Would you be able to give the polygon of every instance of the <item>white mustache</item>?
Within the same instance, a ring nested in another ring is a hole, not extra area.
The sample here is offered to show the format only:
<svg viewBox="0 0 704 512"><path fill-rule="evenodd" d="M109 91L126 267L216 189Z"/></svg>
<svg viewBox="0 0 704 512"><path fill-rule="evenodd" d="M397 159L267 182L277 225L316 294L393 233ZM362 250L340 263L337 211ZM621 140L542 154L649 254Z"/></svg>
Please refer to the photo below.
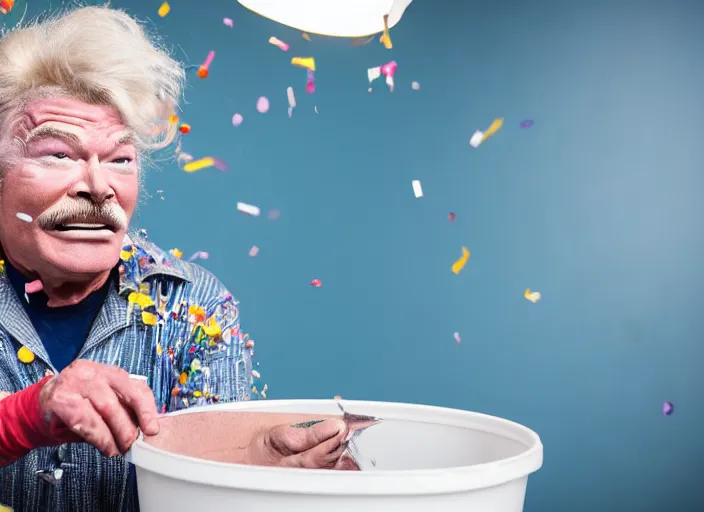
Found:
<svg viewBox="0 0 704 512"><path fill-rule="evenodd" d="M95 224L102 224L113 227L117 230L126 230L128 223L127 215L121 207L114 203L105 203L100 205L87 201L77 201L73 200L60 203L44 212L36 219L39 227L43 229L50 230L55 229L57 225L61 225L78 223Z"/></svg>

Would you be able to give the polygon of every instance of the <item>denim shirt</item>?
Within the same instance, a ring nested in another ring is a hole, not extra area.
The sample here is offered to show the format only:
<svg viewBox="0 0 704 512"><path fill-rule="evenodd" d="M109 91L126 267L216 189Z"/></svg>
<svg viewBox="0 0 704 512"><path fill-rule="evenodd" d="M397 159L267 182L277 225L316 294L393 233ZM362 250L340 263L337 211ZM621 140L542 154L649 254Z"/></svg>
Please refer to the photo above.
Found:
<svg viewBox="0 0 704 512"><path fill-rule="evenodd" d="M106 299L77 358L118 366L131 374L146 376L161 413L213 403L250 399L253 343L240 329L238 303L212 274L196 265L182 261L175 250L168 254L142 238L127 238L120 255L119 278L113 279ZM136 491L129 465L121 456L107 458L86 443L70 443L59 446L36 449L9 466L0 468L0 504L13 508L15 512L138 511ZM0 394L17 392L37 382L54 369L38 336L5 274L0 267ZM23 346L34 354L34 360L25 364L18 359L18 350Z"/></svg>

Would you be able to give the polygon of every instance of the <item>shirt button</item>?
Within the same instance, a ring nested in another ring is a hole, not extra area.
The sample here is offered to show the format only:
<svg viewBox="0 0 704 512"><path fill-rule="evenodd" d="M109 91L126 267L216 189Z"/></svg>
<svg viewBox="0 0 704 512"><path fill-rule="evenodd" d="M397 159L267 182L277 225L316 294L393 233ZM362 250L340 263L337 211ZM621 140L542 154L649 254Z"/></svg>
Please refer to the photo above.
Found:
<svg viewBox="0 0 704 512"><path fill-rule="evenodd" d="M60 468L55 469L39 470L36 473L37 478L42 480L50 484L55 485L60 481L63 475L64 470Z"/></svg>

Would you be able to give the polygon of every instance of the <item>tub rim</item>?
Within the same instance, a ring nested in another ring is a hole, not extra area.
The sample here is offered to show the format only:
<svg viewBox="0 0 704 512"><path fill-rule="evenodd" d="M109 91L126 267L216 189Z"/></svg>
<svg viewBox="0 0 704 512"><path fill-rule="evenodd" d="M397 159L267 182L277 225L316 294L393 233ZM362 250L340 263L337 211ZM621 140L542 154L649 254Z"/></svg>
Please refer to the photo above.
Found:
<svg viewBox="0 0 704 512"><path fill-rule="evenodd" d="M516 456L471 466L415 470L398 470L359 472L286 468L225 463L170 453L145 443L141 433L126 456L126 460L143 470L168 478L207 486L263 492L322 495L351 495L380 496L444 494L469 491L492 487L525 478L543 466L543 446L537 433L524 426L509 420L481 413L428 405L389 402L342 400L343 404L351 411L365 414L382 416L387 420L418 421L419 412L432 413L433 423L471 429L500 436L523 445L526 449ZM307 406L319 406L335 404L335 400L296 399L292 400L268 400L235 402L203 407L196 407L169 413L170 416L218 411L260 411L300 405L302 411Z"/></svg>

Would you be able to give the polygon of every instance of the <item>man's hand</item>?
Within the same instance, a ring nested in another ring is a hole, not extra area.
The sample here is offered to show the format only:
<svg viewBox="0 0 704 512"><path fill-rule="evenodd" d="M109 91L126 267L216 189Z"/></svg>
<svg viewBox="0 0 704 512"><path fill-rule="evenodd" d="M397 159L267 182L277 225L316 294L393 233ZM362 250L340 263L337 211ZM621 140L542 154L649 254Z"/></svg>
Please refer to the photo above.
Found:
<svg viewBox="0 0 704 512"><path fill-rule="evenodd" d="M40 408L43 418L48 422L50 431L57 431L67 426L80 439L96 447L104 456L114 456L126 453L137 438L139 427L147 435L156 435L159 430L158 415L153 394L145 383L131 379L126 371L120 368L83 360L77 360L55 377L46 383L40 393Z"/></svg>
<svg viewBox="0 0 704 512"><path fill-rule="evenodd" d="M248 460L251 464L272 466L317 469L359 470L353 459L345 454L347 446L345 440L348 433L348 426L340 419L331 419L319 422L314 422L309 426L300 426L280 425L263 430L255 436L249 448Z"/></svg>

